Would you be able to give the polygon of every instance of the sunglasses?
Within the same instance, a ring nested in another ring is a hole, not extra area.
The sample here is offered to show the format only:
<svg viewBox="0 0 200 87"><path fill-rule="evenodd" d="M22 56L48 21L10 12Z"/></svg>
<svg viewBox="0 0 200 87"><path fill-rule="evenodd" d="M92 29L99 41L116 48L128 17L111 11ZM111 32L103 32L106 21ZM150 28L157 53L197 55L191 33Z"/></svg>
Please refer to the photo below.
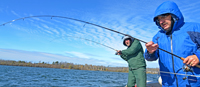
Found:
<svg viewBox="0 0 200 87"><path fill-rule="evenodd" d="M158 17L162 19L164 19L170 15L170 13L165 13L167 14L162 14L158 16L157 17L156 19L158 20L156 20L159 24L160 19L159 21Z"/></svg>

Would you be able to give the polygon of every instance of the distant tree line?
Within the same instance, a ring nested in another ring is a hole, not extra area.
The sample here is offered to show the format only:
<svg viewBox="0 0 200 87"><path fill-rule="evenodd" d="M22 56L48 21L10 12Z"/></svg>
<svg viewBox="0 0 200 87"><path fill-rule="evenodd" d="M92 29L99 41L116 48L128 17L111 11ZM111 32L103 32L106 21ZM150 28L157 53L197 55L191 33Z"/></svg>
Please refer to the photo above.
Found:
<svg viewBox="0 0 200 87"><path fill-rule="evenodd" d="M119 72L127 72L129 71L128 67L112 67L106 66L108 67L104 66L89 65L87 64L83 65L79 64L76 64L64 62L60 62L56 61L51 64L39 61L39 63L35 63L23 61L18 61L4 60L0 60L0 65L18 66L34 67L52 68L68 69L86 70L101 71ZM147 73L156 74L158 74L159 70L158 68L147 68Z"/></svg>

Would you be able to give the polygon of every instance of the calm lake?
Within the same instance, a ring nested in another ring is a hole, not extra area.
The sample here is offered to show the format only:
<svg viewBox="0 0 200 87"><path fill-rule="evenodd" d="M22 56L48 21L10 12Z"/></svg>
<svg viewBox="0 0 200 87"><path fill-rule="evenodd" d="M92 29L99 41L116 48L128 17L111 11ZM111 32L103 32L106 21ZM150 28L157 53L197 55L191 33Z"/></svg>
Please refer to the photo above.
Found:
<svg viewBox="0 0 200 87"><path fill-rule="evenodd" d="M96 71L78 70L62 69L48 68L30 67L12 66L8 66L0 65L0 87L28 87L39 87L49 87L53 86L60 87L124 87L127 83L128 77L128 73L114 72ZM156 82L159 76L158 74L147 74L147 81Z"/></svg>

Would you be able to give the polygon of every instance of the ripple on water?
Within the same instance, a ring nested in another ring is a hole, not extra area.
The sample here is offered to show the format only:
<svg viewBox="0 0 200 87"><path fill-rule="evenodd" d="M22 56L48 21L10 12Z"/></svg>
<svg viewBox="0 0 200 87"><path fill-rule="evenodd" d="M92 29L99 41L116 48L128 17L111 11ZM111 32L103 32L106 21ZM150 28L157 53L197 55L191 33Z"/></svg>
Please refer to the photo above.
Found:
<svg viewBox="0 0 200 87"><path fill-rule="evenodd" d="M15 86L20 87L36 87L41 86L45 87L54 86L71 87L69 86L78 87L123 87L126 85L128 78L128 73L111 72L97 71L77 70L59 69L49 68L29 67L8 66L1 66L0 64L0 86L5 87ZM152 78L153 81L157 81L156 76L157 75L147 75L148 77L146 78Z"/></svg>

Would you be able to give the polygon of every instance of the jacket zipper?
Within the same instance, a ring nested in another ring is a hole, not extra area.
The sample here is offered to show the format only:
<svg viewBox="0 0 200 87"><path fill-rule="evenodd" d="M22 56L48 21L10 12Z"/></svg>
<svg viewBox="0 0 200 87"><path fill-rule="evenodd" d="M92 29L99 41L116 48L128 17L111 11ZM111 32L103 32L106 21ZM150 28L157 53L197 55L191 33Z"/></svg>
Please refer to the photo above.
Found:
<svg viewBox="0 0 200 87"><path fill-rule="evenodd" d="M170 35L171 41L171 51L173 55L173 49L172 38L172 34ZM176 73L175 71L174 64L174 59L172 54L172 60L173 72ZM175 73L174 75L176 79L176 81L177 87L178 87L178 79Z"/></svg>

